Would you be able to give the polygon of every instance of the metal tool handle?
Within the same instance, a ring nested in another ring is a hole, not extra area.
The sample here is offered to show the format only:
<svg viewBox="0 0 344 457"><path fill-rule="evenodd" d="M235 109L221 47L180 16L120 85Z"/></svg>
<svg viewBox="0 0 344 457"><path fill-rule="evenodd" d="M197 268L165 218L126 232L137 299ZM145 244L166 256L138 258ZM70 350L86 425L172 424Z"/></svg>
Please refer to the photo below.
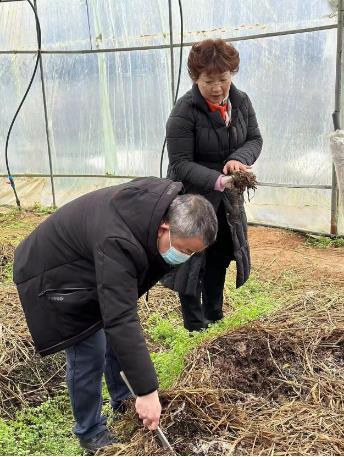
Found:
<svg viewBox="0 0 344 457"><path fill-rule="evenodd" d="M120 371L120 375L127 386L129 390L133 396L134 398L138 398L137 397L132 388L126 376L123 371Z"/></svg>
<svg viewBox="0 0 344 457"><path fill-rule="evenodd" d="M156 428L156 433L164 449L169 449L175 456L175 452L165 435L160 427L158 426L157 430ZM127 386L134 398L137 398L137 396L134 392L126 376L123 371L120 371L120 374L123 380Z"/></svg>

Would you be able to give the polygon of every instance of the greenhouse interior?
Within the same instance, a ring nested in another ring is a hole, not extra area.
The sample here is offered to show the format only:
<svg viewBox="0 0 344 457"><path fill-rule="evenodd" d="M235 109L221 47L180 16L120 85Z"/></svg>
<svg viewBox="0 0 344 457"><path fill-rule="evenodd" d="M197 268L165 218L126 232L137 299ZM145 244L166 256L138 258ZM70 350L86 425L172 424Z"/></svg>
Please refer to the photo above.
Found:
<svg viewBox="0 0 344 457"><path fill-rule="evenodd" d="M186 66L188 54L193 43L210 38L220 38L232 43L240 53L240 69L232 81L243 91L248 93L254 107L264 142L262 153L252 169L259 183L256 191L245 196L245 208L250 223L323 234L344 235L343 200L340 196L344 185L343 155L334 163L330 135L342 125L342 79L343 3L331 0L197 0L71 0L37 0L30 2L22 0L1 0L0 5L0 137L2 148L0 206L17 206L11 183L12 178L22 208L37 204L57 207L92 190L128 181L136 177L166 175L168 156L164 146L166 122L174 104L192 85Z"/></svg>

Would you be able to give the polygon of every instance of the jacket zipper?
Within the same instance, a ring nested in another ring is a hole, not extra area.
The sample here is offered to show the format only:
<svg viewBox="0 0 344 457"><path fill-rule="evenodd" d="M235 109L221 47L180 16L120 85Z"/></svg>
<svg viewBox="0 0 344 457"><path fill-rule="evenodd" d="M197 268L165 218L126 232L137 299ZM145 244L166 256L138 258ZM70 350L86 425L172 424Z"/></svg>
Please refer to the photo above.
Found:
<svg viewBox="0 0 344 457"><path fill-rule="evenodd" d="M78 291L81 290L91 290L94 288L89 288L89 287L87 288L72 288L54 289L47 289L41 292L40 292L38 296L42 296L48 292L59 292L62 296L64 292Z"/></svg>

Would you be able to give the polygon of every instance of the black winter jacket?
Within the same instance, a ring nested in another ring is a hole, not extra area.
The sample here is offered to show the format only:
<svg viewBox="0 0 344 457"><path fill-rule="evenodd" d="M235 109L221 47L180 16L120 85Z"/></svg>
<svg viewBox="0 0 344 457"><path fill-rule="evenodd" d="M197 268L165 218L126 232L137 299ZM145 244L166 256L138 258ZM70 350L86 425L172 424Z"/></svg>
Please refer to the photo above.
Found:
<svg viewBox="0 0 344 457"><path fill-rule="evenodd" d="M85 195L63 206L36 228L15 250L14 278L32 337L39 354L46 355L59 351L84 339L104 326L112 348L137 395L149 394L158 387L156 374L147 349L137 313L137 298L151 288L169 268L157 250L157 232L162 219L172 201L182 188L181 184L158 178L135 179L129 183L98 190Z"/></svg>
<svg viewBox="0 0 344 457"><path fill-rule="evenodd" d="M198 193L204 195L214 206L217 211L222 199L225 208L227 220L231 230L234 250L234 255L237 265L237 275L236 286L240 286L248 279L250 271L250 257L247 239L247 222L243 204L244 200L242 194L239 198L229 191L219 192L214 190L215 184L223 169L224 164L229 160L237 160L246 165L252 165L260 154L263 142L251 102L247 94L239 90L232 83L229 94L232 110L231 125L227 128L218 110L212 113L195 83L191 90L179 99L173 109L167 122L166 136L169 159L168 177L173 180L182 182L187 193ZM195 294L197 289L197 280L202 261L201 256L195 256L191 260L164 278L163 284L181 293Z"/></svg>

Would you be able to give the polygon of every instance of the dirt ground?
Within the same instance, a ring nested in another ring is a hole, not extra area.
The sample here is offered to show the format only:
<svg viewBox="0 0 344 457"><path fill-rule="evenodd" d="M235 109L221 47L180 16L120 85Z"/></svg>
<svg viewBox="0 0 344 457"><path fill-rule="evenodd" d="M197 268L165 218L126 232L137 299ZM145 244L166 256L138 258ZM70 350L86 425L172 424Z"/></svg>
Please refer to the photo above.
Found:
<svg viewBox="0 0 344 457"><path fill-rule="evenodd" d="M188 356L186 368L175 386L162 394L163 409L162 425L179 455L250 455L254 454L303 455L344 455L344 342L344 248L321 248L308 245L306 237L291 231L262 227L249 227L253 274L263 283L276 285L288 283L288 291L283 309L259 322L253 323L207 343ZM63 379L64 363L61 357L39 362L34 352L14 285L8 282L8 268L13 259L13 251L18 242L46 217L23 212L10 220L0 217L0 405L9 417L20 406L38 404L54 393ZM151 433L143 430L131 407L128 412L115 426L115 431L126 430L124 442L104 452L113 455L158 455L165 454ZM140 315L144 322L154 310L166 318L171 311L181 312L176 294L157 285L151 292L148 304L140 301ZM150 350L154 349L154 344L149 343Z"/></svg>
<svg viewBox="0 0 344 457"><path fill-rule="evenodd" d="M294 232L280 229L261 227L250 227L249 232L249 237L251 250L253 270L266 279L270 278L274 280L278 279L281 274L289 270L303 278L307 284L317 283L328 284L335 284L339 286L344 286L344 249L331 247L327 248L315 248L307 245L305 236Z"/></svg>

